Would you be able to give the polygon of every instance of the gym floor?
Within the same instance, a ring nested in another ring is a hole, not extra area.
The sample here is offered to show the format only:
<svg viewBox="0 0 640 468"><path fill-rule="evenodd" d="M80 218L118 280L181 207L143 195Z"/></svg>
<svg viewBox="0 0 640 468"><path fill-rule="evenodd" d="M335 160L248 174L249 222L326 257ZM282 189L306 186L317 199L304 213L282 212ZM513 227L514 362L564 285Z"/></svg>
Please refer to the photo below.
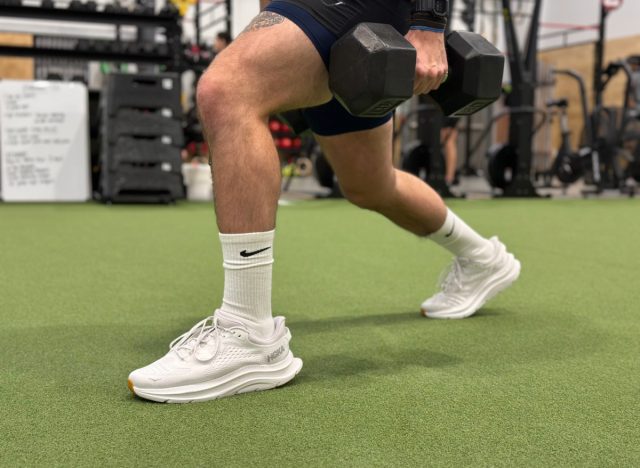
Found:
<svg viewBox="0 0 640 468"><path fill-rule="evenodd" d="M212 311L221 298L222 272L213 214L210 204L180 203L174 207L0 204L0 357L0 465L85 466L211 466L640 466L640 321L638 316L640 201L622 200L516 200L451 202L452 208L484 235L498 234L523 263L522 279L470 319L455 321L426 320L417 313L420 302L432 292L449 256L435 246L406 234L375 214L360 211L343 201L294 202L280 208L276 248L274 312L286 315L293 335L292 348L306 363L300 375L284 388L191 405L160 405L133 398L125 386L128 372L165 354L170 341Z"/></svg>

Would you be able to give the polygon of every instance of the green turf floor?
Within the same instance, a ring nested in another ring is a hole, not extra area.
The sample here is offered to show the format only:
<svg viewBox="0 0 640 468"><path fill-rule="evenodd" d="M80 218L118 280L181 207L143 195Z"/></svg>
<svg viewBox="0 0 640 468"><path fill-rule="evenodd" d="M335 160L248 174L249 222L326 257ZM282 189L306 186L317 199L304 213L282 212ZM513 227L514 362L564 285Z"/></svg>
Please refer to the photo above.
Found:
<svg viewBox="0 0 640 468"><path fill-rule="evenodd" d="M415 239L374 214L358 210L342 202L307 202L280 208L276 246L274 310L288 317L293 351L305 361L301 375L281 389L189 405L154 405L131 397L125 384L128 372L161 356L172 339L211 312L221 299L221 259L212 211L206 204L183 204L173 207L74 205L0 205L0 465L5 466L399 466L640 466L640 200L572 201L469 201L452 203L453 209L485 235L499 234L524 264L520 281L472 318L458 321L426 320L417 313L420 302L433 291L439 273L450 257L427 241Z"/></svg>

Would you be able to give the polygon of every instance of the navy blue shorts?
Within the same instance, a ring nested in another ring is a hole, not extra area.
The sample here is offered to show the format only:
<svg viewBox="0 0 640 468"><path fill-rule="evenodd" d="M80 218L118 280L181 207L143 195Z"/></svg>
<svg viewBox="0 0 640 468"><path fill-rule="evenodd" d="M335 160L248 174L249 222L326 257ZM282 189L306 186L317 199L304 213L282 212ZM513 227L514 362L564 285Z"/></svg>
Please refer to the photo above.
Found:
<svg viewBox="0 0 640 468"><path fill-rule="evenodd" d="M408 29L408 25L404 28L408 12L394 4L402 5L410 3L402 0L384 0L377 2L370 0L364 0L362 11L349 11L339 19L344 21L336 21L328 23L328 17L323 17L321 9L326 2L314 2L317 6L312 14L309 1L275 0L266 7L266 11L270 11L285 17L297 25L308 37L314 45L328 70L330 59L330 51L333 44L338 38L356 24L365 21L373 21L389 23L393 25L404 34ZM303 109L304 116L312 131L318 135L329 136L371 129L383 125L392 118L393 113L377 118L358 117L351 115L335 98L327 103L316 107ZM377 9L372 8L374 3L379 3L377 18L371 18L371 12ZM330 24L334 26L333 31L328 28ZM327 12L336 11L328 8Z"/></svg>

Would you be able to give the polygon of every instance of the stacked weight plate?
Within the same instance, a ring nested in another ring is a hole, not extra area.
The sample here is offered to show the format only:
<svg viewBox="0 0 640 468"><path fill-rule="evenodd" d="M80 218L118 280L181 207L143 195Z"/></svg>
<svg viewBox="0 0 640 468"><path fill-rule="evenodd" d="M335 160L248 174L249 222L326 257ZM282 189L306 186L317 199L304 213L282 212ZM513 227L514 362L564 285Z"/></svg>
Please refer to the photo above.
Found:
<svg viewBox="0 0 640 468"><path fill-rule="evenodd" d="M103 201L117 203L170 203L184 196L180 151L184 144L184 139L181 120L180 90L178 74L112 74L108 76L102 98L101 163L100 192Z"/></svg>

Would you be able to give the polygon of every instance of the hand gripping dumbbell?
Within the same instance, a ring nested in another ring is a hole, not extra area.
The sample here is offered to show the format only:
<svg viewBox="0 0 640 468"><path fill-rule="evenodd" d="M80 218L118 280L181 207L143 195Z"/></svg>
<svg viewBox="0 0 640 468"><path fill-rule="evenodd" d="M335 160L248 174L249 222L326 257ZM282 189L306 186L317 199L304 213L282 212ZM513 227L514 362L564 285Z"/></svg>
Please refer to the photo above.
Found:
<svg viewBox="0 0 640 468"><path fill-rule="evenodd" d="M390 25L374 23L361 23L335 42L331 50L329 77L331 92L352 115L364 117L382 117L413 95L416 60L416 50L403 36ZM449 68L449 76L443 84L429 95L441 108L445 115L462 116L474 113L494 102L500 96L504 66L504 55L479 34L465 31L454 31L446 37L446 50Z"/></svg>

